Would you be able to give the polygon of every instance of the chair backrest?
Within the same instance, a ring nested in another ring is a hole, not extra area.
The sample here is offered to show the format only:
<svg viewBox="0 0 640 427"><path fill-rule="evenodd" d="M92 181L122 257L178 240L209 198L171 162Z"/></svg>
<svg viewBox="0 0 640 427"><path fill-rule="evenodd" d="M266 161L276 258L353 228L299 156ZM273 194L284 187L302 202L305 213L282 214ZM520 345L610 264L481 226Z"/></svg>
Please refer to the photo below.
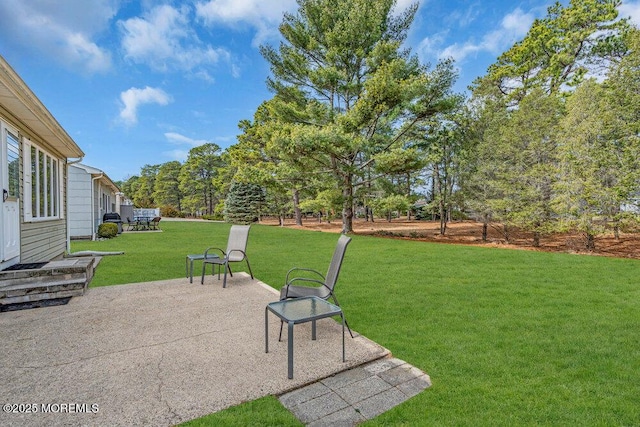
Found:
<svg viewBox="0 0 640 427"><path fill-rule="evenodd" d="M346 251L347 245L351 242L351 238L345 235L341 235L339 239L336 247L327 273L325 279L325 283L328 288L333 292L335 286L338 279L339 274L341 267L342 262Z"/></svg>
<svg viewBox="0 0 640 427"><path fill-rule="evenodd" d="M246 252L249 230L250 232L250 225L232 225L229 234L226 253L229 261L242 261ZM243 252L236 252L241 251Z"/></svg>

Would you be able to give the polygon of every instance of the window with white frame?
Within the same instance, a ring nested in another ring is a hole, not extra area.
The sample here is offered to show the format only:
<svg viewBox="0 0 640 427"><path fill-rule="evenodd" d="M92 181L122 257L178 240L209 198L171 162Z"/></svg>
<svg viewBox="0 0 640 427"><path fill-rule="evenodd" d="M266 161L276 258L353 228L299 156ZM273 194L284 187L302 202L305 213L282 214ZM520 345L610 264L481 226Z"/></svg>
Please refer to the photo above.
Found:
<svg viewBox="0 0 640 427"><path fill-rule="evenodd" d="M24 168L24 191L25 195L24 208L25 221L63 218L63 212L61 208L62 192L62 169L63 161L25 139L23 144Z"/></svg>

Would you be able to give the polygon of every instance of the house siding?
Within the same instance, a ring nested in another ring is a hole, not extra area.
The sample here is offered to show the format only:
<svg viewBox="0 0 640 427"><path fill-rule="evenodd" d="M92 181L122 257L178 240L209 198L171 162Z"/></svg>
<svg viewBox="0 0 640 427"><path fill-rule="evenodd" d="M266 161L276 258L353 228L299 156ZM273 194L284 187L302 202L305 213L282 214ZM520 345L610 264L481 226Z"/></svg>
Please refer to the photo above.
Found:
<svg viewBox="0 0 640 427"><path fill-rule="evenodd" d="M21 233L21 262L25 263L32 262L42 262L62 257L66 249L66 220L59 220L43 221L27 223L23 223Z"/></svg>
<svg viewBox="0 0 640 427"><path fill-rule="evenodd" d="M96 221L91 212L91 206L90 199L92 195L91 186L91 175L82 169L75 167L69 167L69 185L68 189L69 193L69 202L68 206L70 230L70 236L77 238L91 238L93 233L93 223Z"/></svg>
<svg viewBox="0 0 640 427"><path fill-rule="evenodd" d="M68 205L69 217L70 237L78 239L83 238L92 238L96 233L105 213L114 212L118 201L115 184L101 170L82 164L74 164L69 167Z"/></svg>

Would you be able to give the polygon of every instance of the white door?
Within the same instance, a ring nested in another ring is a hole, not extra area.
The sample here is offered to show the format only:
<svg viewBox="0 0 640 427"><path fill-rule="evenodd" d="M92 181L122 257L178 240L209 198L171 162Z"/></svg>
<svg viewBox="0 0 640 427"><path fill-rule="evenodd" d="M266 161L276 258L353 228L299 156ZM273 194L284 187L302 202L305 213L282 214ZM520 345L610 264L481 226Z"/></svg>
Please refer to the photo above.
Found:
<svg viewBox="0 0 640 427"><path fill-rule="evenodd" d="M20 253L20 234L19 211L19 187L20 183L19 172L19 145L17 133L2 125L2 138L0 149L0 186L2 189L2 208L0 211L0 218L2 225L0 240L2 245L0 249L0 262L19 257Z"/></svg>

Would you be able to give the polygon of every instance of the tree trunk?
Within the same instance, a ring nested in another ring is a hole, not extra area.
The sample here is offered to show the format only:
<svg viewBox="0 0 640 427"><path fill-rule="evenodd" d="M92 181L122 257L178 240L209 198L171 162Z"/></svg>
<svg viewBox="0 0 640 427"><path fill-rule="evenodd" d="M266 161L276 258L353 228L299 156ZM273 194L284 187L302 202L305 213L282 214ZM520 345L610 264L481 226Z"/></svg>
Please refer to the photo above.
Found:
<svg viewBox="0 0 640 427"><path fill-rule="evenodd" d="M441 198L439 205L440 227L440 236L444 236L446 232L447 220L447 213L445 209L444 202L445 201Z"/></svg>
<svg viewBox="0 0 640 427"><path fill-rule="evenodd" d="M487 241L488 231L488 223L485 219L485 221L483 221L482 234L482 241L485 242Z"/></svg>
<svg viewBox="0 0 640 427"><path fill-rule="evenodd" d="M504 224L503 227L503 234L505 238L506 243L510 243L510 229L508 225Z"/></svg>
<svg viewBox="0 0 640 427"><path fill-rule="evenodd" d="M533 237L533 246L535 247L539 247L540 245L540 232L536 231L535 230Z"/></svg>
<svg viewBox="0 0 640 427"><path fill-rule="evenodd" d="M595 250L595 235L589 232L585 232L586 244L586 250L591 251Z"/></svg>
<svg viewBox="0 0 640 427"><path fill-rule="evenodd" d="M294 207L295 221L296 225L301 226L302 226L302 214L301 210L299 206L299 190L294 188L293 193L293 203Z"/></svg>
<svg viewBox="0 0 640 427"><path fill-rule="evenodd" d="M353 233L353 191L352 178L351 174L347 174L344 178L343 186L343 194L344 202L343 200L342 223L343 226L342 231L343 234Z"/></svg>

